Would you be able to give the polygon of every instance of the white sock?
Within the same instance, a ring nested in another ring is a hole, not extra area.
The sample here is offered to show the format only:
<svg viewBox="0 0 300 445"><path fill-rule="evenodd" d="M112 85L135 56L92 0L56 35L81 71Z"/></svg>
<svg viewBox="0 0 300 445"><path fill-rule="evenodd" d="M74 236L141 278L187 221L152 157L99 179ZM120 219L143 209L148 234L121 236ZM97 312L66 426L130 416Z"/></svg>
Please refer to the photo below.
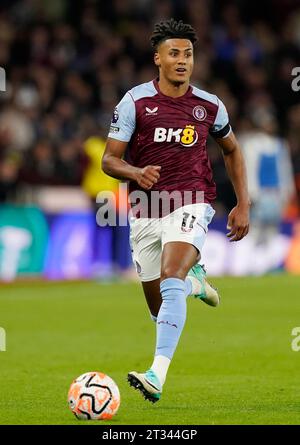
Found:
<svg viewBox="0 0 300 445"><path fill-rule="evenodd" d="M165 383L166 377L171 360L168 357L160 355L158 355L154 357L154 359L153 363L151 367L151 368L157 376L162 386Z"/></svg>
<svg viewBox="0 0 300 445"><path fill-rule="evenodd" d="M192 287L192 291L190 295L200 294L202 290L202 286L198 279L192 276L188 276L187 278L186 276L186 280L190 280Z"/></svg>

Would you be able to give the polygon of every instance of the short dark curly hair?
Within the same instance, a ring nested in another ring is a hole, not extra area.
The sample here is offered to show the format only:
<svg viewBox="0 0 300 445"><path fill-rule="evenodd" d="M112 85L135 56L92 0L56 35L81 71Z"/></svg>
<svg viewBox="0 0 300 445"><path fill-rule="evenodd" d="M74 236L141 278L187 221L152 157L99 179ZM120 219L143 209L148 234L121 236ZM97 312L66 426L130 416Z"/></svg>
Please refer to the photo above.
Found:
<svg viewBox="0 0 300 445"><path fill-rule="evenodd" d="M178 38L187 39L191 41L194 47L198 39L197 38L196 32L193 27L189 24L185 24L182 20L177 21L172 18L171 19L164 21L155 24L153 33L150 38L151 46L156 50L160 44L165 40L172 38Z"/></svg>

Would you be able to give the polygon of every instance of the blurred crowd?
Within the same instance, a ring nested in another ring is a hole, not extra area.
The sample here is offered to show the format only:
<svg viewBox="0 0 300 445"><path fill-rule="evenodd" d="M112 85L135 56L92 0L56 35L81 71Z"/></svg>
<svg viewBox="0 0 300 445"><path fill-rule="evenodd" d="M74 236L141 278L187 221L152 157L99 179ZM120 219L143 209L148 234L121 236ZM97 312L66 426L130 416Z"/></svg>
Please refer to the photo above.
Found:
<svg viewBox="0 0 300 445"><path fill-rule="evenodd" d="M136 84L148 81L157 76L149 40L155 22L172 17L191 23L197 31L199 39L195 52L195 65L192 83L219 96L226 104L235 133L242 135L262 131L283 141L291 163L297 189L293 198L295 213L300 201L300 93L292 89L292 69L300 64L300 0L262 0L258 3L244 0L229 1L213 0L38 0L0 0L0 66L6 69L6 92L0 92L0 202L19 200L23 186L58 185L82 185L90 160L85 141L92 136L100 141L105 139L114 107L126 91ZM234 203L234 195L225 171L222 156L213 140L209 140L209 153L219 191L217 206L226 212Z"/></svg>

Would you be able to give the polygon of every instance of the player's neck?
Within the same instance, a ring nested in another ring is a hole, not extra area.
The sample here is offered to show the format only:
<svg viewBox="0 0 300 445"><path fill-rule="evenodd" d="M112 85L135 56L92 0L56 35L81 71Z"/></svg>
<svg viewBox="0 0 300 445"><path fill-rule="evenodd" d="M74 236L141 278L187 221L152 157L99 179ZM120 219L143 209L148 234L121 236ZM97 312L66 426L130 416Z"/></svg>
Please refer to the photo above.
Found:
<svg viewBox="0 0 300 445"><path fill-rule="evenodd" d="M174 98L182 96L188 91L189 86L189 82L178 84L174 84L170 82L166 79L164 78L160 78L158 82L159 88L162 94Z"/></svg>

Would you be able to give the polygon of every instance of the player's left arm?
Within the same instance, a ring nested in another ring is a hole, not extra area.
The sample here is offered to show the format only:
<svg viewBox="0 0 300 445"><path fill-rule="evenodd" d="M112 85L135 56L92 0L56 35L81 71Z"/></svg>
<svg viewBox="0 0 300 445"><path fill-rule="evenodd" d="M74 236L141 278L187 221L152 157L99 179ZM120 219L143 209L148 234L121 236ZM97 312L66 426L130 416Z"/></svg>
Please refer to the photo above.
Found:
<svg viewBox="0 0 300 445"><path fill-rule="evenodd" d="M226 236L232 241L238 241L245 237L249 230L249 215L250 201L248 192L246 168L245 163L240 146L232 130L227 136L215 139L219 146L221 147L226 169L234 189L237 201L237 205L229 212L227 227L230 231Z"/></svg>

